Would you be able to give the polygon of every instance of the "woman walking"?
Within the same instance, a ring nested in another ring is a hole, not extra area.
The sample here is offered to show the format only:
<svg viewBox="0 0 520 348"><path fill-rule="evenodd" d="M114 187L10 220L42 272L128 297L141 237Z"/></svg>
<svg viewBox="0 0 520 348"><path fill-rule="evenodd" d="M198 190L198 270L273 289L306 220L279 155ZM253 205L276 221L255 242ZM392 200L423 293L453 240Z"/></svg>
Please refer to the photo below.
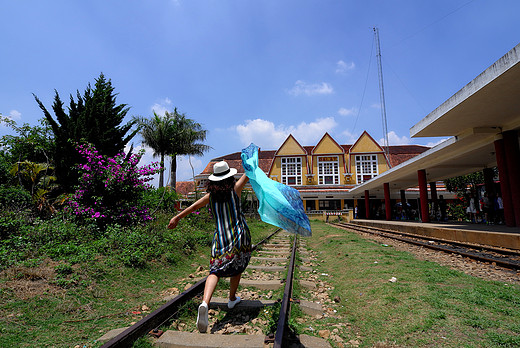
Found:
<svg viewBox="0 0 520 348"><path fill-rule="evenodd" d="M172 229L176 227L180 219L195 211L209 204L216 226L212 243L209 275L206 280L202 304L198 307L197 327L200 332L206 332L208 325L208 306L220 277L230 277L230 289L228 307L232 308L242 300L236 293L242 273L248 265L251 255L251 239L248 227L240 206L240 195L249 178L244 174L237 182L234 177L237 172L236 168L231 168L224 160L215 164L213 168L213 174L209 176L206 195L178 214L169 221L168 228Z"/></svg>

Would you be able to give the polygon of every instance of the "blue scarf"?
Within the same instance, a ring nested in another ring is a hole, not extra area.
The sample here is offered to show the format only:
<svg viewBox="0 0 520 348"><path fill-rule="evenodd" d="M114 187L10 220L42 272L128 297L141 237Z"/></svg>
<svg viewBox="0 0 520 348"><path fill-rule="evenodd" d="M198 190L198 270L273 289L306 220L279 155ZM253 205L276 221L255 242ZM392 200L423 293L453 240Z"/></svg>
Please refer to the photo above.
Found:
<svg viewBox="0 0 520 348"><path fill-rule="evenodd" d="M263 221L281 228L289 232L305 236L311 236L312 234L308 217L305 213L302 200L298 190L270 179L267 176L258 166L258 147L252 143L248 147L242 150L241 156L243 167L248 178L259 201L259 207L258 212Z"/></svg>

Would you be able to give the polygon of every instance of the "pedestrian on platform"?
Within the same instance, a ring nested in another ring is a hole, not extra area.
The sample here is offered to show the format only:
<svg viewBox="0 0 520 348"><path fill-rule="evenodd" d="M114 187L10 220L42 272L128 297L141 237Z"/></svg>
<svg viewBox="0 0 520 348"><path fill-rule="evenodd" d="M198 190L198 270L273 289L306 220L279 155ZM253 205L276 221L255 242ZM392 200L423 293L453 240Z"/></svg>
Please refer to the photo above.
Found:
<svg viewBox="0 0 520 348"><path fill-rule="evenodd" d="M503 224L505 220L504 215L504 209L503 200L500 193L498 193L496 199L496 223L499 224Z"/></svg>
<svg viewBox="0 0 520 348"><path fill-rule="evenodd" d="M237 182L234 177L237 172L236 168L230 168L227 162L222 161L215 164L207 185L207 194L171 219L167 227L171 229L176 227L180 219L195 211L209 204L216 226L212 243L209 275L206 280L202 304L198 307L197 328L201 333L206 332L208 327L208 306L218 282L221 277L230 277L230 289L228 307L232 308L242 300L236 294L242 273L248 265L251 255L251 239L250 232L240 206L240 195L249 178L244 174Z"/></svg>
<svg viewBox="0 0 520 348"><path fill-rule="evenodd" d="M476 200L473 194L470 194L468 205L466 212L468 213L470 221L474 223L478 222L477 221L477 217L476 216L477 212L476 205Z"/></svg>
<svg viewBox="0 0 520 348"><path fill-rule="evenodd" d="M484 195L481 200L482 201L481 206L482 206L481 210L483 214L483 223L488 223L492 220L489 218L490 212L490 202L487 191L486 193L485 191Z"/></svg>
<svg viewBox="0 0 520 348"><path fill-rule="evenodd" d="M447 207L446 202L444 199L443 195L440 195L438 203L440 211L441 217L441 221L447 221L446 210Z"/></svg>

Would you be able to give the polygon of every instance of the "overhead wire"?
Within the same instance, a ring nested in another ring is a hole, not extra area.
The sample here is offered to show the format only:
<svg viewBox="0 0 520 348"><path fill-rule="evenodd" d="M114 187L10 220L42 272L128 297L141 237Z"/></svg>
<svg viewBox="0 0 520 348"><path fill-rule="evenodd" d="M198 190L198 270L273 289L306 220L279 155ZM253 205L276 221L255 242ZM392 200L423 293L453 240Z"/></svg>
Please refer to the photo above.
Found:
<svg viewBox="0 0 520 348"><path fill-rule="evenodd" d="M470 0L444 15L436 20L417 30L408 36L402 39L396 43L388 47L388 49L392 48L411 38L415 36L421 32L434 25L441 21L452 14L458 11L464 7L475 1L476 0Z"/></svg>
<svg viewBox="0 0 520 348"><path fill-rule="evenodd" d="M352 131L353 135L357 124L357 123L361 110L363 103L366 91L370 70L373 53L375 39L373 38L371 50L369 58L369 62L367 72L365 83L362 95L361 102L359 106L354 125L352 129Z"/></svg>

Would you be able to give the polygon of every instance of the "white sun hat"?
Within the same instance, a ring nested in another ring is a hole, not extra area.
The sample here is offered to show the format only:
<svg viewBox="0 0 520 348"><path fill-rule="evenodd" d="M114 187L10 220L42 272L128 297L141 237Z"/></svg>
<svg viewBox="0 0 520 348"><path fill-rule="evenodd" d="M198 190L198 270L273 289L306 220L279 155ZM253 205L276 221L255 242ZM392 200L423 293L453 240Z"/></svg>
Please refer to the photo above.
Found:
<svg viewBox="0 0 520 348"><path fill-rule="evenodd" d="M208 180L215 181L220 181L235 175L237 173L237 169L229 167L228 163L224 161L220 161L220 162L215 163L213 167L213 174L209 176Z"/></svg>

